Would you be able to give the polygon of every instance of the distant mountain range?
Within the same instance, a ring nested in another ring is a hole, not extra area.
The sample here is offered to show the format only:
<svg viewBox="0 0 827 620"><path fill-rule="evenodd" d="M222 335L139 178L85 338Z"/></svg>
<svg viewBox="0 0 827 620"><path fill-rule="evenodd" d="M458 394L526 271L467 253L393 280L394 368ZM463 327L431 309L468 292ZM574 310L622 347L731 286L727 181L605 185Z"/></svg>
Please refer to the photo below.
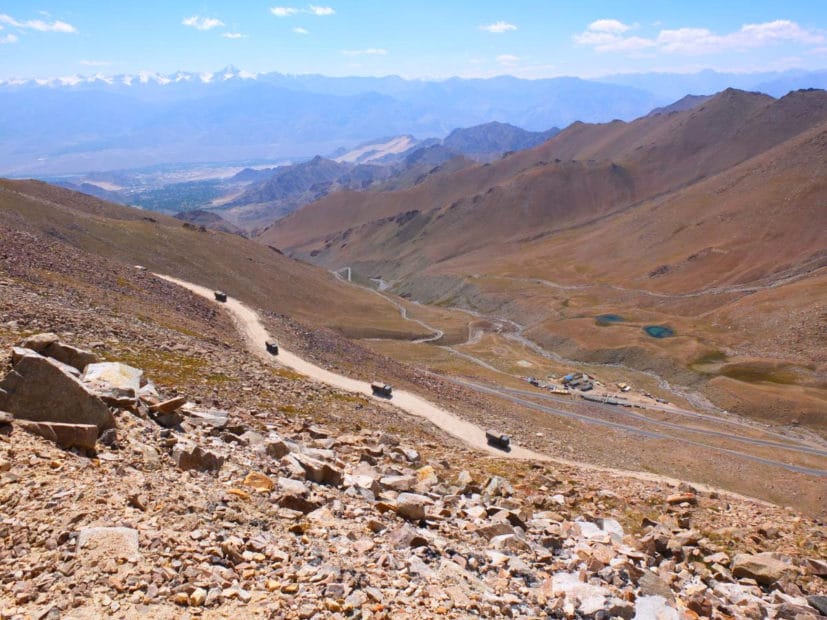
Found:
<svg viewBox="0 0 827 620"><path fill-rule="evenodd" d="M473 127L453 130L443 141L435 138L419 141L411 136L404 136L361 144L351 151L336 151L334 159L317 156L308 161L273 169L243 170L234 177L235 181L245 180L252 182L241 195L212 209L247 229L266 225L302 206L338 190L377 190L401 189L422 182L426 176L447 170L441 165L454 159L451 171L473 163L491 161L511 152L535 146L560 132L556 127L543 132L531 132L506 123L492 122Z"/></svg>
<svg viewBox="0 0 827 620"><path fill-rule="evenodd" d="M194 74L75 77L60 80L8 81L0 84L0 174L41 176L98 170L112 170L181 162L263 162L305 158L362 143L378 136L446 136L452 129L497 121L537 131L566 126L575 121L603 122L615 119L630 120L688 94L709 94L729 85L781 94L792 88L819 86L827 82L827 72L794 72L741 75L707 72L691 75L654 74L606 77L596 81L573 78L526 80L505 76L488 79L407 80L397 77L371 78L332 78L314 75L292 76L274 73L254 75L230 67L214 74Z"/></svg>

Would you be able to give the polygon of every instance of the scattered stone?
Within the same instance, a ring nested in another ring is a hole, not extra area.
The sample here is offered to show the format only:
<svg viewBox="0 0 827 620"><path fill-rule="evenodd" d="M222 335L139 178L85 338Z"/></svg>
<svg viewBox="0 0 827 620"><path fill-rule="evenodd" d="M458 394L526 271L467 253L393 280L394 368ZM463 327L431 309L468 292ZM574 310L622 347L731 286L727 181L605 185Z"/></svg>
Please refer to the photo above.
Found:
<svg viewBox="0 0 827 620"><path fill-rule="evenodd" d="M660 596L640 596L635 603L635 620L682 620L678 610L669 606L666 599Z"/></svg>
<svg viewBox="0 0 827 620"><path fill-rule="evenodd" d="M225 461L224 457L215 454L204 449L197 445L182 446L178 443L173 452L173 458L177 466L182 470L215 471L219 470Z"/></svg>
<svg viewBox="0 0 827 620"><path fill-rule="evenodd" d="M33 422L21 420L16 423L23 429L51 441L64 448L76 448L87 451L94 451L98 438L98 427L90 424L67 424L52 422Z"/></svg>
<svg viewBox="0 0 827 620"><path fill-rule="evenodd" d="M785 576L795 572L794 567L780 558L776 553L760 553L755 555L745 554L739 554L734 557L731 568L733 576L737 578L750 578L763 585L771 585Z"/></svg>
<svg viewBox="0 0 827 620"><path fill-rule="evenodd" d="M429 498L422 495L411 493L402 493L397 497L396 504L396 510L399 515L407 519L414 520L420 520L425 518L426 511L426 507L432 505L433 501Z"/></svg>
<svg viewBox="0 0 827 620"><path fill-rule="evenodd" d="M186 403L187 399L181 395L156 404L152 404L150 407L150 411L157 413L168 414L174 412Z"/></svg>
<svg viewBox="0 0 827 620"><path fill-rule="evenodd" d="M12 424L14 417L11 413L4 411L0 411L0 435L9 435L12 430Z"/></svg>
<svg viewBox="0 0 827 620"><path fill-rule="evenodd" d="M658 596L670 601L674 602L675 596L668 584L667 584L655 574L647 570L643 574L638 581L638 585L641 596Z"/></svg>
<svg viewBox="0 0 827 620"><path fill-rule="evenodd" d="M252 471L246 476L244 482L245 485L254 488L260 492L267 492L272 491L276 484L271 479L261 472L256 472Z"/></svg>
<svg viewBox="0 0 827 620"><path fill-rule="evenodd" d="M671 495L666 498L666 504L672 505L684 503L688 503L692 505L697 505L697 498L696 493L679 493Z"/></svg>
<svg viewBox="0 0 827 620"><path fill-rule="evenodd" d="M328 463L303 454L295 454L290 456L301 466L305 473L307 479L322 484L334 486L340 486L343 484L344 476L343 472L338 468Z"/></svg>

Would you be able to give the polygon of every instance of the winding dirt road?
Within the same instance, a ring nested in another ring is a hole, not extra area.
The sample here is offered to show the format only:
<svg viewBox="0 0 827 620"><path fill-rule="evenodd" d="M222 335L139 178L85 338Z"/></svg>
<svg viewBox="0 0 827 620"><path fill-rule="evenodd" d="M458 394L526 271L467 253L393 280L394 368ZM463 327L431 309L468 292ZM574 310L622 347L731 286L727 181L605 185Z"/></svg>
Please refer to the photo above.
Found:
<svg viewBox="0 0 827 620"><path fill-rule="evenodd" d="M255 311L236 299L229 297L223 305L231 314L238 330L243 336L250 351L262 359L270 363L276 362L312 379L336 388L370 397L382 402L386 402L406 412L426 419L444 431L472 447L500 457L548 461L549 457L515 445L508 453L488 446L483 428L464 420L417 395L403 390L395 390L390 401L373 395L369 382L357 380L326 370L303 359L280 346L278 356L273 356L266 352L265 343L270 337ZM161 274L154 274L158 277L187 289L210 300L214 298L213 291L205 287Z"/></svg>
<svg viewBox="0 0 827 620"><path fill-rule="evenodd" d="M281 348L277 357L267 353L264 344L270 337L260 320L257 313L236 299L228 298L227 302L222 304L230 313L250 352L270 363L277 363L290 368L312 379L343 390L364 395L396 407L410 414L426 419L442 430L457 438L469 446L496 457L551 462L574 467L618 478L630 478L658 483L679 484L682 480L654 473L629 471L541 454L515 445L509 453L488 446L483 428L470 423L418 396L406 391L395 391L391 401L373 396L369 383L349 378L323 369ZM205 287L161 274L153 275L187 289L195 294L213 300L213 291ZM727 496L740 498L766 505L773 505L764 500L739 494L730 490L692 481L693 486L705 492L717 492Z"/></svg>

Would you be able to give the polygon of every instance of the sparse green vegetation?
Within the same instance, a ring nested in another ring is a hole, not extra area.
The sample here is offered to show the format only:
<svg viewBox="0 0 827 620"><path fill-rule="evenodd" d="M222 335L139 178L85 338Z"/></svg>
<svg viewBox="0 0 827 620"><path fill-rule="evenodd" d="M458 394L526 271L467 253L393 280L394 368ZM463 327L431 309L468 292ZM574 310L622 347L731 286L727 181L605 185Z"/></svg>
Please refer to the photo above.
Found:
<svg viewBox="0 0 827 620"><path fill-rule="evenodd" d="M754 363L740 363L727 365L720 370L720 374L729 378L748 383L758 383L767 382L785 385L792 385L798 383L798 378L792 367L788 366L776 366Z"/></svg>

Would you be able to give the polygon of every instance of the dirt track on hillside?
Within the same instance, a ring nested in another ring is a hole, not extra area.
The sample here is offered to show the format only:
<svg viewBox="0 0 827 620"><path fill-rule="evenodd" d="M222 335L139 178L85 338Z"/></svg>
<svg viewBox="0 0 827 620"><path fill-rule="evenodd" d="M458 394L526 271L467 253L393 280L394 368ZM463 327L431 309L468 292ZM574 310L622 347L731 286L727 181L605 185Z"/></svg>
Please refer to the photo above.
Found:
<svg viewBox="0 0 827 620"><path fill-rule="evenodd" d="M361 394L383 402L387 399L373 396L369 382L352 379L317 366L280 347L278 355L273 356L266 352L264 342L271 338L261 322L257 313L235 298L228 298L227 302L222 305L230 312L250 351L264 360L281 364L312 379L343 390ZM484 429L464 420L424 399L407 391L395 390L389 404L409 413L426 419L444 431L472 447L500 457L536 460L551 460L548 456L517 446L506 452L493 448L487 444ZM205 287L167 276L155 274L159 277L183 287L203 297L213 299L213 291Z"/></svg>
<svg viewBox="0 0 827 620"><path fill-rule="evenodd" d="M617 478L629 478L678 485L684 480L653 473L624 470L546 455L514 445L509 453L490 447L486 442L484 429L459 417L412 393L401 390L395 391L390 401L373 395L368 382L356 380L321 368L280 347L278 356L273 356L266 352L264 343L270 336L261 322L257 313L236 299L228 298L227 302L222 304L230 313L250 352L271 363L278 363L315 380L346 391L361 394L427 420L443 431L457 438L470 447L495 457L551 462L597 472ZM160 274L154 275L183 287L210 300L214 298L213 291L205 287ZM692 481L693 486L702 491L712 491L769 505L766 501L714 486Z"/></svg>

